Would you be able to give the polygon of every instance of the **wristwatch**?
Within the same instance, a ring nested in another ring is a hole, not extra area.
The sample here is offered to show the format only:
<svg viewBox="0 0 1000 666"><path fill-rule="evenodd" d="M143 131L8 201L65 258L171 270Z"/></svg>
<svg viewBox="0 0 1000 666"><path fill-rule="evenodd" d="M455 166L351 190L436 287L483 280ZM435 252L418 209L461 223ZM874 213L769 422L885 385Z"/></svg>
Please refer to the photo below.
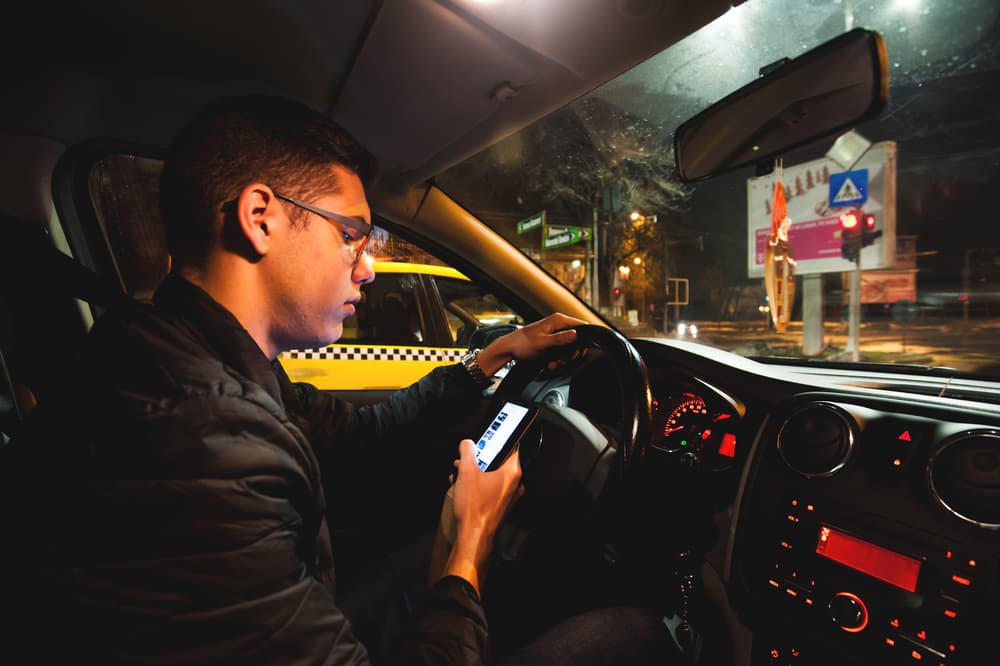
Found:
<svg viewBox="0 0 1000 666"><path fill-rule="evenodd" d="M486 389L492 385L492 378L486 375L480 366L477 359L478 355L482 350L477 348L468 351L461 359L461 363L479 388Z"/></svg>

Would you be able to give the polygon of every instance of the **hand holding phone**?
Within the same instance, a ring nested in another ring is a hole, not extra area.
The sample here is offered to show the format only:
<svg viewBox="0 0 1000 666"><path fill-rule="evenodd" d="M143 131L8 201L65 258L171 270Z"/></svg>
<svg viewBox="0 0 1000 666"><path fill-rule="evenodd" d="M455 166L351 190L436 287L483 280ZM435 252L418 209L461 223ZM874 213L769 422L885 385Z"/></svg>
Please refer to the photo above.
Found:
<svg viewBox="0 0 1000 666"><path fill-rule="evenodd" d="M483 433L474 443L474 450L477 467L486 472L490 472L502 466L510 454L516 451L517 446L523 436L535 420L538 411L535 406L512 400L506 400L485 426ZM440 521L442 532L449 543L454 543L456 536L456 523L454 513L454 495L455 487L453 483L447 492L442 507Z"/></svg>

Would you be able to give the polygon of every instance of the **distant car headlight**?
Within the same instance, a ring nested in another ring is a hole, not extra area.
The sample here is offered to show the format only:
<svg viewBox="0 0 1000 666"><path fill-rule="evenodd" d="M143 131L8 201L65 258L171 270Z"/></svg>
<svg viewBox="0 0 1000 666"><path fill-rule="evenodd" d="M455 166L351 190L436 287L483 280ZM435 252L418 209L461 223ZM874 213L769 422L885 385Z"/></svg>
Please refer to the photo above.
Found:
<svg viewBox="0 0 1000 666"><path fill-rule="evenodd" d="M697 338L698 334L698 329L697 325L684 322L680 322L677 326L677 337L684 337Z"/></svg>

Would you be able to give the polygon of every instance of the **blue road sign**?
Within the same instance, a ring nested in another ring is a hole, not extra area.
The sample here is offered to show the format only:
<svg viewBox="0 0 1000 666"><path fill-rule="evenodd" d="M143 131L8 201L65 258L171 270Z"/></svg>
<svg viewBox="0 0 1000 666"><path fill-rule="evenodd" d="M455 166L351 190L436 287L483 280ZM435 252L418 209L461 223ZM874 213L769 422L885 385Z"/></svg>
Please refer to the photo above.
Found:
<svg viewBox="0 0 1000 666"><path fill-rule="evenodd" d="M829 178L829 207L833 208L860 205L866 203L868 190L868 169L862 169L838 173L830 173Z"/></svg>

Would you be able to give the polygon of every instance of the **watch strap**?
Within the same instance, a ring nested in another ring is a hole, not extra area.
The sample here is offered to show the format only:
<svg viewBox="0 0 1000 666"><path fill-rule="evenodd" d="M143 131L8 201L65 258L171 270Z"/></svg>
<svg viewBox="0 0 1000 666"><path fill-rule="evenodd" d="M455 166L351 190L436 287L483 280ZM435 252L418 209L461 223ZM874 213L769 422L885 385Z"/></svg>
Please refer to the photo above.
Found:
<svg viewBox="0 0 1000 666"><path fill-rule="evenodd" d="M477 359L480 349L473 349L463 356L462 361L462 365L479 388L484 389L492 385L492 378L486 375L479 364Z"/></svg>

